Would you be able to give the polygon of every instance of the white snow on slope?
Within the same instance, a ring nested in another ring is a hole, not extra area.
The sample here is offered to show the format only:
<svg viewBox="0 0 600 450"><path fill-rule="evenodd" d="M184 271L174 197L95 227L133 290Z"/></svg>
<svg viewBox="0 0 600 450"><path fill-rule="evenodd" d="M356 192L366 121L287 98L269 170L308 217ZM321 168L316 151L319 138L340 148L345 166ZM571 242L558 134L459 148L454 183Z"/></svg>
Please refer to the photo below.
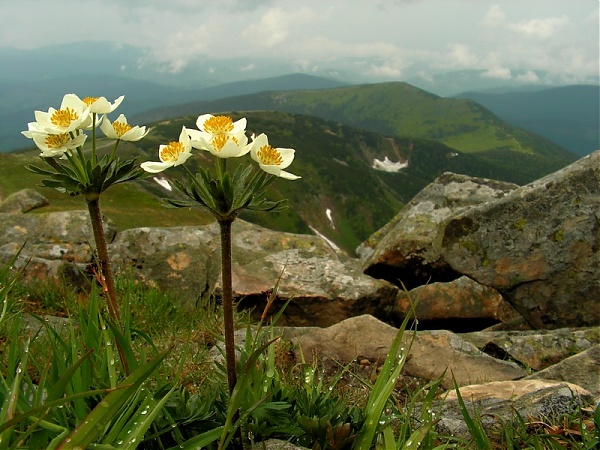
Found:
<svg viewBox="0 0 600 450"><path fill-rule="evenodd" d="M387 172L398 172L403 169L409 166L408 162L392 162L386 155L383 161L376 159L374 159L372 167L374 169Z"/></svg>

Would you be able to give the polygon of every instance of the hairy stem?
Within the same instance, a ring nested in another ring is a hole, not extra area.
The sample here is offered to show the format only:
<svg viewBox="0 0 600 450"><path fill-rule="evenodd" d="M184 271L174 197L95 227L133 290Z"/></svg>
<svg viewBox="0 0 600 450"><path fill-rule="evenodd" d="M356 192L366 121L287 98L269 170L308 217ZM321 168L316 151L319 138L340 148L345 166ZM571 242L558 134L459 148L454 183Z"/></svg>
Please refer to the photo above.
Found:
<svg viewBox="0 0 600 450"><path fill-rule="evenodd" d="M233 220L232 218L219 219L221 242L222 285L223 292L222 297L224 320L225 348L228 383L230 393L232 393L237 381L236 369L234 327L233 308L232 281L232 258L231 227Z"/></svg>
<svg viewBox="0 0 600 450"><path fill-rule="evenodd" d="M99 280L103 288L107 304L109 316L113 322L122 328L122 323L116 293L113 275L111 269L107 246L104 233L98 195L85 196L87 204L93 231L96 248L98 255L98 266L101 279ZM125 372L129 374L129 367L122 348L117 339L117 347Z"/></svg>

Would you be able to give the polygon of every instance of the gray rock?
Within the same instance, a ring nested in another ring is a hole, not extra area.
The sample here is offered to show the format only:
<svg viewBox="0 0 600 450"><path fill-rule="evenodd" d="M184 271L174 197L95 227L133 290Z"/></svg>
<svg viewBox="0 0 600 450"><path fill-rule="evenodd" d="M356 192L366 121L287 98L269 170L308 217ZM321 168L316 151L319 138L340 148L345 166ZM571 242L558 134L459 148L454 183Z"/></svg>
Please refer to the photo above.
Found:
<svg viewBox="0 0 600 450"><path fill-rule="evenodd" d="M448 331L417 332L411 344L412 332L405 333L402 349L409 352L402 373L407 376L415 377L429 381L438 379L446 372L441 386L448 388L452 386L452 372L459 385L464 385L493 380L509 380L522 377L527 374L514 363L496 360L480 351L473 345L463 340L457 335ZM398 333L397 329L378 320L372 316L364 315L346 320L330 327L306 333L291 339L296 346L297 359L302 353L306 358L326 356L344 365L352 361L366 359L373 362L383 362L387 356L391 344Z"/></svg>
<svg viewBox="0 0 600 450"><path fill-rule="evenodd" d="M503 381L460 387L460 393L472 418L477 414L488 437L497 437L507 423L516 422L515 410L527 421L542 421L546 423L560 424L563 416L575 412L578 407L588 405L595 401L593 395L579 386L569 383L544 380L519 380L515 381ZM443 404L438 407L436 416L439 420L436 426L439 432L443 434L469 439L470 433L464 419L458 403L456 392L451 390L443 400Z"/></svg>
<svg viewBox="0 0 600 450"><path fill-rule="evenodd" d="M108 246L114 271L126 275L130 275L149 286L152 286L178 294L182 305L190 305L203 296L211 294L220 269L219 234L217 223L205 227L140 228L125 230L118 235L113 243Z"/></svg>
<svg viewBox="0 0 600 450"><path fill-rule="evenodd" d="M471 208L452 218L445 227L440 247L444 261L456 272L469 276L480 283L497 289L510 304L535 328L553 328L600 325L600 309L597 304L600 297L600 151L597 151L561 170L513 191L501 199Z"/></svg>
<svg viewBox="0 0 600 450"><path fill-rule="evenodd" d="M88 212L84 210L69 211L34 214L0 214L0 246L26 244L23 250L23 255L34 256L46 259L59 260L67 260L75 262L89 262L92 258L94 243L94 237ZM107 242L111 242L116 234L116 227L110 219L103 217L104 233Z"/></svg>
<svg viewBox="0 0 600 450"><path fill-rule="evenodd" d="M567 358L584 351L595 345L600 344L600 327L578 329L570 328L551 330L511 331L485 331L461 334L462 338L472 343L481 350L498 358L516 361L520 364L534 370L539 371ZM568 379L568 381L578 384L574 379Z"/></svg>
<svg viewBox="0 0 600 450"><path fill-rule="evenodd" d="M48 200L40 193L33 189L24 189L11 194L0 202L0 213L25 213L48 205Z"/></svg>
<svg viewBox="0 0 600 450"><path fill-rule="evenodd" d="M526 379L544 379L566 381L577 384L587 390L598 398L600 398L600 343L595 345L582 352L567 358L547 368L525 378Z"/></svg>
<svg viewBox="0 0 600 450"><path fill-rule="evenodd" d="M292 326L328 326L354 316L368 313L382 318L388 315L398 290L394 285L364 275L357 260L338 253L323 240L316 236L276 232L242 221L235 221L232 229L233 283L234 295L240 302L240 307L254 307L259 317L266 306L267 294L264 293L277 285L277 298L269 312L276 313L287 300L291 300L278 324ZM220 295L220 282L215 292Z"/></svg>
<svg viewBox="0 0 600 450"><path fill-rule="evenodd" d="M460 276L456 271L449 267L440 255L441 240L445 224L454 216L471 208L475 205L484 204L502 197L519 186L510 183L449 173L444 173L413 198L387 225L377 232L357 249L357 253L361 256L365 273L377 278L382 278L399 285L401 281L408 289L431 282L452 280Z"/></svg>

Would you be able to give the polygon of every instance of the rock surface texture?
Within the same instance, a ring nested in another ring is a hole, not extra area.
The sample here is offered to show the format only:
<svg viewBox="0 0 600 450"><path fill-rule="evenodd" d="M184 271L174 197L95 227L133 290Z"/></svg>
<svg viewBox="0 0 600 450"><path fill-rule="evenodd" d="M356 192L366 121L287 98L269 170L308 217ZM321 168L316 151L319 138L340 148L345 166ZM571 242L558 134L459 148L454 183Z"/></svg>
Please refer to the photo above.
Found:
<svg viewBox="0 0 600 450"><path fill-rule="evenodd" d="M445 226L440 250L444 260L453 270L468 276L482 284L497 289L510 304L535 328L554 328L600 324L600 211L600 150L561 170L513 191L501 199L474 207L453 217Z"/></svg>
<svg viewBox="0 0 600 450"><path fill-rule="evenodd" d="M454 216L479 204L485 204L503 198L518 186L514 184L450 173L444 173L413 198L391 221L357 249L362 261L365 272L377 278L382 278L398 285L402 284L409 289L431 282L450 281L461 276L442 259L440 252L444 227Z"/></svg>
<svg viewBox="0 0 600 450"><path fill-rule="evenodd" d="M465 276L484 286L495 289L533 328L555 328L598 325L600 321L600 174L600 150L563 169L522 187L451 174L444 174L421 192L385 227L359 248L365 273L413 288L427 283L446 282Z"/></svg>

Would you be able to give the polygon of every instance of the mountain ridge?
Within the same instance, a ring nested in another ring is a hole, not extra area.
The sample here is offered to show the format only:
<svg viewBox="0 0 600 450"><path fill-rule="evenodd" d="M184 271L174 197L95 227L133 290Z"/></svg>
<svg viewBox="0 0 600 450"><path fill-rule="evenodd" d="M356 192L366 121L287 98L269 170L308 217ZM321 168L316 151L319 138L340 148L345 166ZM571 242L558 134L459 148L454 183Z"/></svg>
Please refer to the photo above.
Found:
<svg viewBox="0 0 600 450"><path fill-rule="evenodd" d="M516 92L495 93L491 92L465 92L457 95L456 98L468 98L482 105L504 120L512 124L531 131L569 149L579 156L584 156L600 148L600 86L592 85L572 85L545 89L538 89L531 91L523 90Z"/></svg>

